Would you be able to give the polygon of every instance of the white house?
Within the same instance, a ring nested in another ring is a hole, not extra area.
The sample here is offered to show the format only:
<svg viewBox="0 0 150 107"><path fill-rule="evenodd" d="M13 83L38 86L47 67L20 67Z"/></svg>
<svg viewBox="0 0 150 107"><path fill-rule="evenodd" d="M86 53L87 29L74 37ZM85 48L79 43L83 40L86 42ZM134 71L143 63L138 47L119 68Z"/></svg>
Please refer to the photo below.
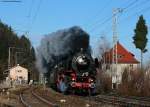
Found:
<svg viewBox="0 0 150 107"><path fill-rule="evenodd" d="M118 84L120 84L122 80L122 75L125 69L128 69L128 71L133 71L138 68L139 64L139 61L135 58L133 54L126 49L118 42L117 42L117 46L116 45L113 47L118 47L117 48L117 51L116 48L112 49L104 54L102 60L101 59L102 67L103 71L105 71L110 74L110 75L112 78L112 88L117 88ZM113 63L113 56L116 57L116 58L114 61ZM115 51L116 53L117 52L117 53L117 57L116 56ZM115 64L114 62L118 62L116 63ZM113 51L114 51L114 55L113 52Z"/></svg>
<svg viewBox="0 0 150 107"><path fill-rule="evenodd" d="M10 79L14 81L19 81L20 83L25 82L25 84L28 80L28 70L25 68L18 65L14 67L13 67L8 71L10 71L9 74Z"/></svg>

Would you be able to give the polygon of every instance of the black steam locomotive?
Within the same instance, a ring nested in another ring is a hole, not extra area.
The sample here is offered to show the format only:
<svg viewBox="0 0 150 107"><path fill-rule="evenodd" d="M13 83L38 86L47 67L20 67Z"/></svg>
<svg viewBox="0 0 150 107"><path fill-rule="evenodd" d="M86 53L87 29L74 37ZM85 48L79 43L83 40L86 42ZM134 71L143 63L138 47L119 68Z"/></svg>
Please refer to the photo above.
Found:
<svg viewBox="0 0 150 107"><path fill-rule="evenodd" d="M86 53L82 48L81 51L78 53L77 53L70 58L69 57L66 64L65 64L61 62L55 66L53 70L50 75L50 83L52 87L59 91L63 93L68 92L74 93L75 92L78 90L83 91L85 91L91 94L94 93L96 87L95 85L96 77L96 73L95 62L91 56L91 55Z"/></svg>

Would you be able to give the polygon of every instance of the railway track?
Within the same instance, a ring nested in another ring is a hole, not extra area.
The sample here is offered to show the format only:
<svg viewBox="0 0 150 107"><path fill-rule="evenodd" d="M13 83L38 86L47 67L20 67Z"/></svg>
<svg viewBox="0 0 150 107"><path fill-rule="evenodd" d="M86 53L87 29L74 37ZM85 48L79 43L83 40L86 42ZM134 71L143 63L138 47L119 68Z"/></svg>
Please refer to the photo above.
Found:
<svg viewBox="0 0 150 107"><path fill-rule="evenodd" d="M10 88L0 88L0 92L5 92Z"/></svg>
<svg viewBox="0 0 150 107"><path fill-rule="evenodd" d="M98 96L82 97L81 98L81 99L85 99L91 101L92 101L96 102L92 104L106 104L113 105L117 107L123 106L124 107L150 107L150 102L149 98L141 97L125 97L105 95L96 95ZM55 100L54 95L52 98L52 96L48 96L47 91L46 93L42 91L43 93L36 94L33 90L34 89L29 89L24 91L22 91L24 92L20 94L20 97L21 101L25 107L60 107L54 103L61 105L58 103L60 102L58 102L60 98L57 98ZM50 99L51 101L56 100L57 99L58 101L56 102L54 101L53 103L51 102L50 103ZM78 99L80 99L80 97L76 96L72 96ZM63 107L68 107L66 106L69 104L71 103L66 103L67 105L65 106L65 102ZM36 92L38 92L37 90ZM61 95L60 97L62 97ZM89 101L88 103L90 103ZM93 105L92 107L94 107Z"/></svg>
<svg viewBox="0 0 150 107"><path fill-rule="evenodd" d="M150 107L150 100L144 99L143 97L143 99L135 97L135 98L120 97L113 96L99 95L98 96L92 97L92 99L98 102L101 102L109 104L121 106L130 107L130 106L133 107Z"/></svg>
<svg viewBox="0 0 150 107"><path fill-rule="evenodd" d="M34 92L32 89L27 89L29 90L25 90L21 92L19 98L20 96L20 100L22 104L26 107L58 107L58 105L54 104L40 96L35 93Z"/></svg>

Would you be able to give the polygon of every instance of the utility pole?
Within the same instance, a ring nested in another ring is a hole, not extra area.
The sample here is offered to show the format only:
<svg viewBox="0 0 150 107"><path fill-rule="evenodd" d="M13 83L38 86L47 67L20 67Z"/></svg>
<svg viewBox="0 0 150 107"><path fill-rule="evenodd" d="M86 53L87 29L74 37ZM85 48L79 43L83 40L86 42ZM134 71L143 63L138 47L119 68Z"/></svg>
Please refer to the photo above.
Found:
<svg viewBox="0 0 150 107"><path fill-rule="evenodd" d="M117 29L117 17L118 19L117 14L122 12L123 10L119 8L115 8L114 10L113 8L113 20L112 24L113 36L113 46L112 61L112 71L114 79L113 83L114 81L114 84L116 80L116 83L118 78L117 74L117 70L118 58L117 60L118 56L117 52L118 54L117 49L118 36Z"/></svg>
<svg viewBox="0 0 150 107"><path fill-rule="evenodd" d="M18 62L18 56L17 55L21 53L24 53L22 52L16 52L15 55L15 63L17 66Z"/></svg>
<svg viewBox="0 0 150 107"><path fill-rule="evenodd" d="M122 12L122 9L118 8L115 9L113 9L113 23L112 27L113 31L113 59L112 60L113 64L117 64L117 43L118 39L117 26L117 17L118 19L117 14Z"/></svg>
<svg viewBox="0 0 150 107"><path fill-rule="evenodd" d="M13 47L9 47L9 48L8 52L9 50L8 55L8 71L11 67L11 55L12 57L11 53L11 49L15 49L22 50L22 48ZM19 52L18 51L18 53L19 53ZM21 52L20 51L20 53L21 53Z"/></svg>
<svg viewBox="0 0 150 107"><path fill-rule="evenodd" d="M8 52L9 50L8 55L8 71L11 67L10 59L11 57L11 49L16 48L14 47L9 47L9 48Z"/></svg>

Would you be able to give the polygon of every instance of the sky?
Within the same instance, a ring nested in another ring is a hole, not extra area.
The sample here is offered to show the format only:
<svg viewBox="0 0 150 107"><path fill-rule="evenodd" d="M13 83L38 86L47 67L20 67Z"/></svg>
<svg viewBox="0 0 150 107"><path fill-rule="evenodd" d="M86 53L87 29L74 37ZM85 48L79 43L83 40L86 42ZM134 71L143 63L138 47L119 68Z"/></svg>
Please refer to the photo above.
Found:
<svg viewBox="0 0 150 107"><path fill-rule="evenodd" d="M134 54L137 59L140 60L140 51L134 47L132 38L134 34L134 30L137 22L140 15L143 15L145 20L148 27L149 33L150 31L150 0L19 0L23 2L16 3L2 2L0 1L0 20L6 24L12 27L15 32L19 35L25 34L31 40L32 44L36 47L40 44L40 40L47 34L54 32L60 29L68 28L74 26L79 26L83 29L90 34L90 44L93 49L93 53L96 54L97 52L97 47L100 41L100 37L105 35L108 40L112 44L113 39L112 38L112 10L119 8L123 11L121 13L117 13L117 33L119 42L127 49ZM144 61L147 62L150 58L150 34L147 34L149 40L147 46L148 52L144 54Z"/></svg>

